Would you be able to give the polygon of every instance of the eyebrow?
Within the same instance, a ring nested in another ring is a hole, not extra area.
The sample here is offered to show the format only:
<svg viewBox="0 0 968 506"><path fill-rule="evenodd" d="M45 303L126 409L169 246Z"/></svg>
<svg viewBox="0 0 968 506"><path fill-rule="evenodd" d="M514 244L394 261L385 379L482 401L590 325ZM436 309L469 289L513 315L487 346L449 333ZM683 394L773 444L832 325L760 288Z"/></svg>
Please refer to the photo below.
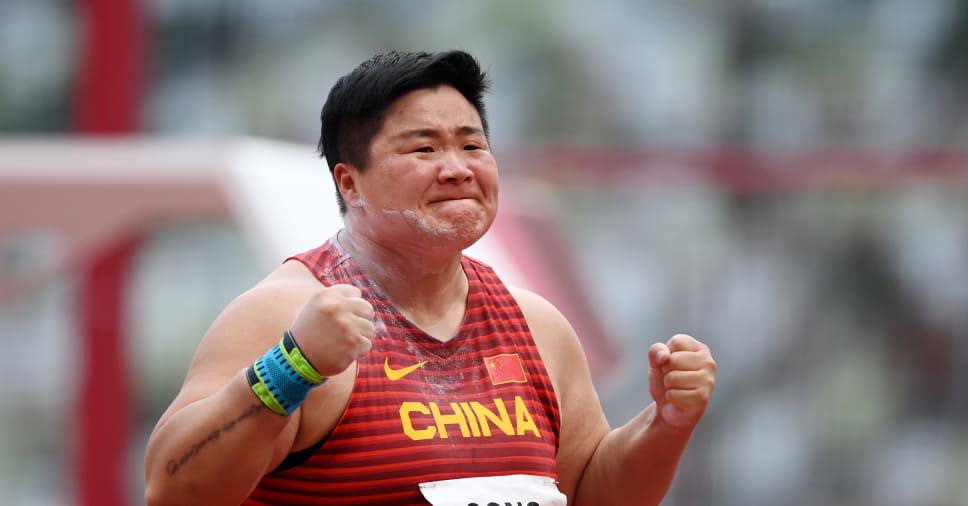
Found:
<svg viewBox="0 0 968 506"><path fill-rule="evenodd" d="M396 136L399 139L428 138L436 137L440 136L440 130L432 128L419 128L417 129L409 130L402 132ZM482 129L474 126L463 126L457 128L456 133L459 135L483 135L484 133Z"/></svg>

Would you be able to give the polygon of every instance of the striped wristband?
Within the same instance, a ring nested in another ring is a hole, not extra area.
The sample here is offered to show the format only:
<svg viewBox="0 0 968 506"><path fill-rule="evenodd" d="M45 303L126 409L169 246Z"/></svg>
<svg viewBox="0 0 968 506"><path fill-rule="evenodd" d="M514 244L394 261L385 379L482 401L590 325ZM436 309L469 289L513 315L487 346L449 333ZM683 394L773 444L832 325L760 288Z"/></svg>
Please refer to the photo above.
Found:
<svg viewBox="0 0 968 506"><path fill-rule="evenodd" d="M287 330L280 342L253 363L246 371L247 380L251 390L269 409L278 414L288 416L299 407L308 395L311 389L323 384L327 379L318 372L300 350L291 332Z"/></svg>

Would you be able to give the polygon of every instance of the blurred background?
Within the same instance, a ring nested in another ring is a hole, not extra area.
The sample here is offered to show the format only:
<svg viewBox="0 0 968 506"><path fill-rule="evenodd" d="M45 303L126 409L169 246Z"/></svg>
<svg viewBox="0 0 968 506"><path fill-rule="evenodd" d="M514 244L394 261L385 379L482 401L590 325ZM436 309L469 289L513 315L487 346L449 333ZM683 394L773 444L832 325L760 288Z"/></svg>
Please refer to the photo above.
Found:
<svg viewBox="0 0 968 506"><path fill-rule="evenodd" d="M311 160L318 135L318 112L333 81L376 51L466 48L479 58L494 82L488 101L493 145L509 199L540 202L541 218L552 224L560 242L542 252L573 275L603 334L582 336L609 420L619 426L649 402L645 379L647 346L680 331L709 343L720 365L716 393L664 504L671 506L748 505L956 506L968 504L968 190L968 4L958 0L611 0L455 1L0 0L0 160L0 297L0 364L7 380L0 384L0 487L5 505L142 505L143 451L149 432L179 387L195 345L220 308L275 266L233 207L196 183L219 177L206 168L238 155L238 139L267 139L301 147Z"/></svg>

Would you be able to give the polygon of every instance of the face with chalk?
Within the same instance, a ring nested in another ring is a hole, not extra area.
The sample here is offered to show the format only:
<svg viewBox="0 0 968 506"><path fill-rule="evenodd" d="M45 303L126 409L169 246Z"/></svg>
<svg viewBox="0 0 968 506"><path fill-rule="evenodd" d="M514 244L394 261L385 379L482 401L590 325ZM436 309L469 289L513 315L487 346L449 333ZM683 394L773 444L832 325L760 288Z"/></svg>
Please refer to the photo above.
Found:
<svg viewBox="0 0 968 506"><path fill-rule="evenodd" d="M475 242L488 230L497 212L498 196L498 172L479 113L458 90L446 84L412 91L397 99L387 110L381 126L370 144L367 166L363 167L341 162L334 167L334 177L346 206L344 217L348 233L404 250L417 247L423 250L438 249L443 253L461 251Z"/></svg>

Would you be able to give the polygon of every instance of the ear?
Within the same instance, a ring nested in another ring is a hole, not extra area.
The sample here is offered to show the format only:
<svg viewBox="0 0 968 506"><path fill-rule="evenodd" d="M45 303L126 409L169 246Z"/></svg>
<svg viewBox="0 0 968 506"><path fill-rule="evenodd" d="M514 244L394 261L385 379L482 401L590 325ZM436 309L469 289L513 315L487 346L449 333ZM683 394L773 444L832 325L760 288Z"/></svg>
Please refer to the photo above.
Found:
<svg viewBox="0 0 968 506"><path fill-rule="evenodd" d="M357 186L357 177L359 173L357 169L353 166L341 162L336 164L333 170L334 180L344 202L348 208L354 207L354 203L360 198Z"/></svg>

